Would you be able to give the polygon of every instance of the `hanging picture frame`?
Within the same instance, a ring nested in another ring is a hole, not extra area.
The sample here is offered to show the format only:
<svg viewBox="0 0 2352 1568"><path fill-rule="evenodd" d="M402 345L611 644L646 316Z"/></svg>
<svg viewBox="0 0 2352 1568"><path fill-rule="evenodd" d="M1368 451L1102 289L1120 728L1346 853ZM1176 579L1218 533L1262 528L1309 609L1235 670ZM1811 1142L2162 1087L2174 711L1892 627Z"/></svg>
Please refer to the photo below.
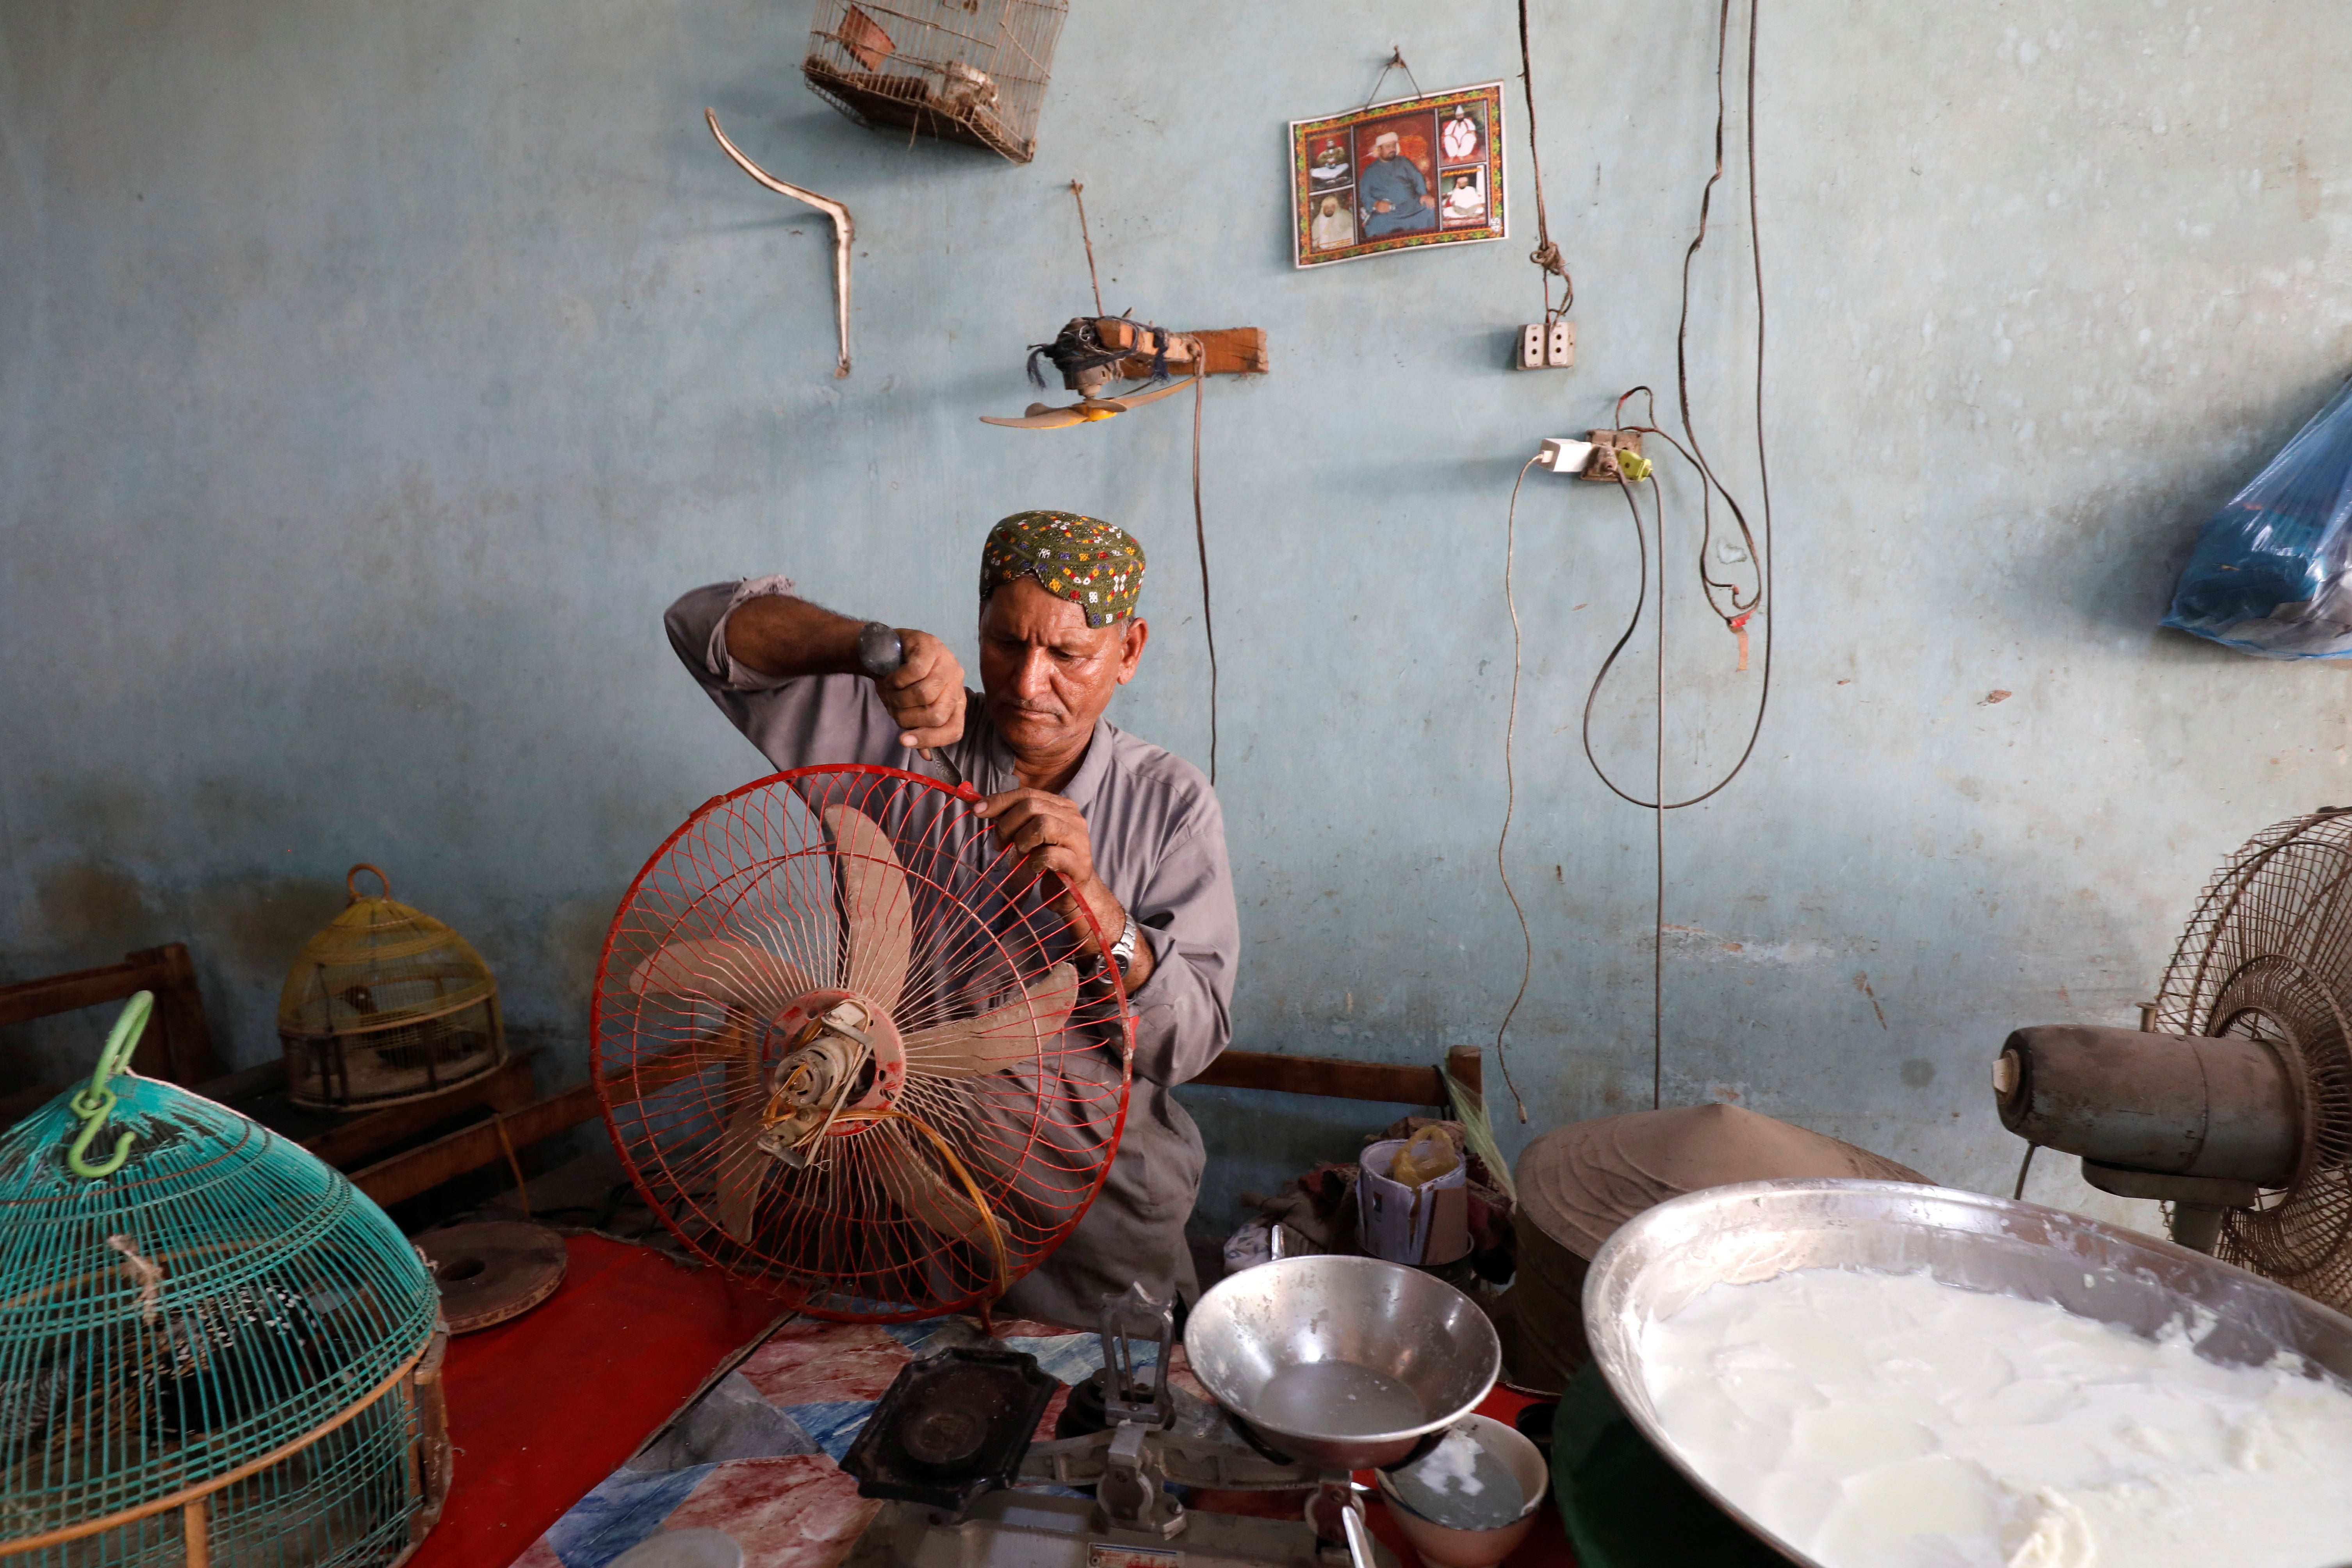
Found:
<svg viewBox="0 0 2352 1568"><path fill-rule="evenodd" d="M1507 238L1502 82L1373 103L1340 115L1291 121L1296 265L1303 269L1389 252Z"/></svg>

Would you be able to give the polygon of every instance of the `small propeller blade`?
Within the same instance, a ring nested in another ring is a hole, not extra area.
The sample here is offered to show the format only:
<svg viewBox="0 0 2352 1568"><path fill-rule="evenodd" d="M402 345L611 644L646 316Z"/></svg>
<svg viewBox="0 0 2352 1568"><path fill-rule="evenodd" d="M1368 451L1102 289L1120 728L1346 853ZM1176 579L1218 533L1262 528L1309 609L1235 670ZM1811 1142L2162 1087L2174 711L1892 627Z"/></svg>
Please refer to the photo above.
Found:
<svg viewBox="0 0 2352 1568"><path fill-rule="evenodd" d="M1114 400L1122 411L1160 400L1191 387L1199 377L1193 376L1173 381L1165 385L1144 392L1119 394Z"/></svg>
<svg viewBox="0 0 2352 1568"><path fill-rule="evenodd" d="M1087 422L1086 417L1074 407L1052 408L1043 405L1032 405L1027 416L1018 418L981 416L982 422L1005 427L1041 429L1065 428Z"/></svg>
<svg viewBox="0 0 2352 1568"><path fill-rule="evenodd" d="M911 900L902 866L888 835L865 813L847 805L831 805L823 814L834 841L837 881L848 916L845 984L887 1012L897 1009L903 991L910 956L913 926Z"/></svg>
<svg viewBox="0 0 2352 1568"><path fill-rule="evenodd" d="M630 991L635 994L658 994L712 1000L740 1007L762 1018L775 1018L797 997L817 987L799 968L755 943L730 937L671 941L641 962L626 979Z"/></svg>
<svg viewBox="0 0 2352 1568"><path fill-rule="evenodd" d="M1027 996L970 1018L953 1021L908 1034L904 1040L908 1072L943 1078L969 1078L1002 1070L1034 1059L1045 1043L1056 1035L1078 999L1079 980L1075 967L1067 963L1056 963Z"/></svg>

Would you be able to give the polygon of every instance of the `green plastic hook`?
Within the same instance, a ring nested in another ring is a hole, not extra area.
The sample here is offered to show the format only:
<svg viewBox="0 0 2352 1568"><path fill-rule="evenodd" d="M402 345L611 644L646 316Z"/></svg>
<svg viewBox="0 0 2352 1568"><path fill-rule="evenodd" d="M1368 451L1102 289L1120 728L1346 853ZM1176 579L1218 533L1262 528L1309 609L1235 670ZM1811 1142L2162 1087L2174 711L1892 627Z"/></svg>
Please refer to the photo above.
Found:
<svg viewBox="0 0 2352 1568"><path fill-rule="evenodd" d="M89 1087L74 1097L68 1107L84 1123L67 1152L67 1164L75 1174L89 1180L110 1175L126 1163L134 1135L127 1130L120 1134L111 1155L100 1163L91 1163L85 1158L118 1101L109 1084L113 1078L125 1069L152 1015L154 1000L152 992L141 991L130 997L111 1030L93 1072Z"/></svg>

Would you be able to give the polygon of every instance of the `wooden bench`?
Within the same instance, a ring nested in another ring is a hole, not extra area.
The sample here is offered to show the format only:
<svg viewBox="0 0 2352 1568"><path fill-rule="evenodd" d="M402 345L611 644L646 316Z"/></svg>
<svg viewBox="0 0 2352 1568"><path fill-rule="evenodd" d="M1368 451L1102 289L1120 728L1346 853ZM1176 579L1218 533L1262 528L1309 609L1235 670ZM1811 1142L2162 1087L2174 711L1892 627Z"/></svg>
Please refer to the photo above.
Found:
<svg viewBox="0 0 2352 1568"><path fill-rule="evenodd" d="M1444 1080L1449 1073L1473 1095L1482 1092L1482 1048L1466 1045L1449 1047L1445 1069L1228 1049L1193 1084L1393 1103L1451 1108ZM380 1204L389 1205L422 1194L443 1183L503 1160L509 1147L520 1148L599 1117L603 1109L593 1083L583 1081L352 1173L354 1184Z"/></svg>
<svg viewBox="0 0 2352 1568"><path fill-rule="evenodd" d="M193 966L186 945L174 942L128 953L121 963L0 986L0 1028L124 1000L143 989L155 994L155 1009L132 1057L131 1068L143 1075L191 1086L219 1075ZM0 1095L0 1126L12 1122L70 1087L62 1083L38 1085Z"/></svg>
<svg viewBox="0 0 2352 1568"><path fill-rule="evenodd" d="M205 1097L260 1117L331 1165L347 1170L373 1163L435 1126L480 1108L498 1114L520 1110L533 1100L531 1058L537 1052L518 1053L495 1070L428 1100L341 1117L267 1104L284 1086L282 1057L226 1075L217 1065L188 948L178 942L130 953L120 963L0 986L0 1027L123 1001L142 989L154 993L155 1011L132 1057L133 1071L179 1084ZM15 1122L73 1086L51 1082L0 1095L0 1127Z"/></svg>

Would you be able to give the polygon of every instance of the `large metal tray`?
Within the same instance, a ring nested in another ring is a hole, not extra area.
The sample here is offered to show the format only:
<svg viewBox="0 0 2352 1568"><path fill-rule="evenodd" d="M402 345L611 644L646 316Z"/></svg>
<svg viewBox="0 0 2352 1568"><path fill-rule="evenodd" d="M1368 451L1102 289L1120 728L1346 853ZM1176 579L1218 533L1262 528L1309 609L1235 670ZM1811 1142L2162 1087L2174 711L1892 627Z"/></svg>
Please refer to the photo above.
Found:
<svg viewBox="0 0 2352 1568"><path fill-rule="evenodd" d="M1642 1329L1714 1284L1756 1282L1795 1268L1831 1267L1903 1274L1924 1268L1944 1284L2041 1300L2149 1336L2185 1318L2198 1332L2197 1353L2224 1364L2263 1364L2284 1349L2352 1382L2352 1319L2256 1275L2170 1243L2070 1213L1972 1193L1903 1183L1813 1180L1752 1183L1695 1192L1649 1209L1617 1230L1591 1262L1582 1308L1592 1352L1623 1408L1648 1439L1726 1512L1792 1561L1814 1568L1814 1561L1760 1526L1711 1487L1658 1419L1639 1365Z"/></svg>

